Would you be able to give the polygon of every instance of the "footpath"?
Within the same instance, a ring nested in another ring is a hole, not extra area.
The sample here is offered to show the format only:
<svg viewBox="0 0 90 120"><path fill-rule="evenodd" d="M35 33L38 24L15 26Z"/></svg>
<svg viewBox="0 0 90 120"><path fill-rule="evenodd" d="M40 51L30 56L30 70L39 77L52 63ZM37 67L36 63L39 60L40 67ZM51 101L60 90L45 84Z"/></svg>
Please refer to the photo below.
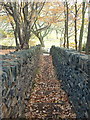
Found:
<svg viewBox="0 0 90 120"><path fill-rule="evenodd" d="M26 118L32 119L35 120L58 120L68 118L76 118L76 115L68 98L68 96L65 91L61 88L61 84L57 77L55 73L54 67L52 63L52 57L49 55L44 55L44 54L40 56L39 67L36 77L34 81L34 87L33 87L30 99L27 105L25 110L25 114Z"/></svg>

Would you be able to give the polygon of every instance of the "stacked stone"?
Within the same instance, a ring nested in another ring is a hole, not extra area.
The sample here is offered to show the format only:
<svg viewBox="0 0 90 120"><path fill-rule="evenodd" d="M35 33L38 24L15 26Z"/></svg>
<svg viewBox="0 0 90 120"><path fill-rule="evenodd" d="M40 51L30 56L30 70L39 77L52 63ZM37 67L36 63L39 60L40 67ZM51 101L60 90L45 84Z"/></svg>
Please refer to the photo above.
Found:
<svg viewBox="0 0 90 120"><path fill-rule="evenodd" d="M61 82L62 80L62 87L67 93L69 97L75 111L76 111L77 117L78 118L89 118L90 112L90 56L88 55L81 54L76 51L72 49L68 50L70 49L61 48L53 46L50 51L51 54L53 59L53 63L56 69L58 78Z"/></svg>
<svg viewBox="0 0 90 120"><path fill-rule="evenodd" d="M30 93L28 96L28 92L30 92L32 85L33 81L32 81L35 75L35 71L37 67L37 63L39 58L40 50L40 46L35 46L37 47L33 47L27 50L24 50L12 53L5 55L2 56L1 63L2 69L0 75L1 80L0 80L2 88L1 86L0 91L2 91L2 96L0 96L2 101L1 113L1 117L4 118L12 118L23 117L23 113L22 113L24 109L25 105L25 99L29 99L30 95Z"/></svg>

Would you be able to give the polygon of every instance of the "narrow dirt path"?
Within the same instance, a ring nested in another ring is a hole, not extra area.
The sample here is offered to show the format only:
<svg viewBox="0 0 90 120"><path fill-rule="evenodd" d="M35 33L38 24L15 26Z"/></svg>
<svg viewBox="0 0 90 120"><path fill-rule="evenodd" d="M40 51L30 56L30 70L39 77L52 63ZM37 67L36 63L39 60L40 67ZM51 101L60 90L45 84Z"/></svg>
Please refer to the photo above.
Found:
<svg viewBox="0 0 90 120"><path fill-rule="evenodd" d="M69 102L67 95L61 88L60 86L60 82L57 79L52 62L52 57L47 55L41 55L40 58L39 67L39 71L37 75L36 76L35 81L35 85L32 91L31 96L31 97L27 106L26 111L27 111L25 115L27 117L25 118L43 120L49 120L49 119L53 120L57 120L61 118L75 118L76 116L72 109L72 107Z"/></svg>

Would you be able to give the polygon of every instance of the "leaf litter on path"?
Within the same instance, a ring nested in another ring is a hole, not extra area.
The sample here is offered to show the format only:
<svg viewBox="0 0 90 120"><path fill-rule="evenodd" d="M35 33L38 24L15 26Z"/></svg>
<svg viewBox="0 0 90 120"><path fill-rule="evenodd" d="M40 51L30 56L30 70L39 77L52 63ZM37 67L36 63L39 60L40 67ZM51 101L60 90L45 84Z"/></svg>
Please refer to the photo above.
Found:
<svg viewBox="0 0 90 120"><path fill-rule="evenodd" d="M30 99L27 105L26 110L26 112L28 108L28 112L25 113L26 118L33 119L39 119L46 120L50 119L53 120L57 120L63 118L76 118L76 114L75 113L72 109L72 105L70 103L67 95L64 90L61 89L59 80L57 78L55 74L54 67L52 63L52 57L47 55L42 55L40 56L39 67L39 72L36 76L35 81L35 85L32 91Z"/></svg>

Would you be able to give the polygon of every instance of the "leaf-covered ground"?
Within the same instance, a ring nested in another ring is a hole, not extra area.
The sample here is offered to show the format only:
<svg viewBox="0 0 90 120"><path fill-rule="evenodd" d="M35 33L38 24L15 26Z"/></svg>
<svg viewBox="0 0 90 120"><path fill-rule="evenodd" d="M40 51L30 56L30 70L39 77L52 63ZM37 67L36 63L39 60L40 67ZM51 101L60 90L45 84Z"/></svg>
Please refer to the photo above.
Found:
<svg viewBox="0 0 90 120"><path fill-rule="evenodd" d="M57 120L61 118L75 118L76 116L76 115L72 109L72 105L69 102L67 94L62 90L60 86L61 86L60 83L57 78L55 74L54 68L52 62L52 57L47 55L42 55L40 56L39 67L39 71L36 76L35 80L35 84L31 94L31 97L26 108L26 112L25 114L26 118L42 120L49 120L49 119L53 120Z"/></svg>
<svg viewBox="0 0 90 120"><path fill-rule="evenodd" d="M10 54L8 53L13 52L16 50L14 49L3 49L5 50L1 49L0 50L0 55Z"/></svg>

